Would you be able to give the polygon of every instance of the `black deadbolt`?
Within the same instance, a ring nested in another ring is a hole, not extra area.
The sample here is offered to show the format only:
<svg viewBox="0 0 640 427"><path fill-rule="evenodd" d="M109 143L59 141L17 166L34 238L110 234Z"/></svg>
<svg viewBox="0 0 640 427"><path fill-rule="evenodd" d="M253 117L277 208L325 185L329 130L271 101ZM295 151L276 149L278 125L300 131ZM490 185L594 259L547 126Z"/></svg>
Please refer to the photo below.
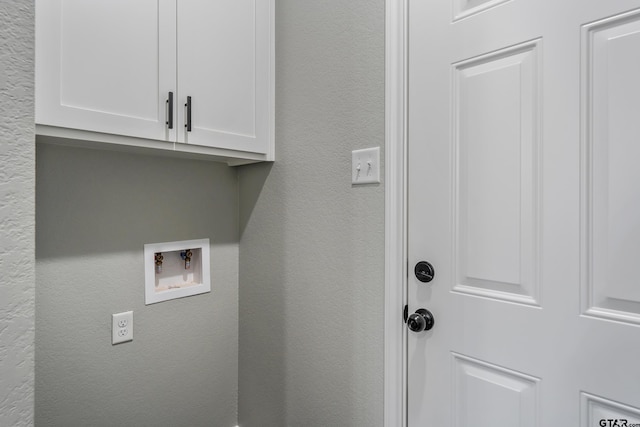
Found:
<svg viewBox="0 0 640 427"><path fill-rule="evenodd" d="M433 280L435 273L433 266L429 262L425 261L420 261L415 265L414 272L417 279L422 282L429 282Z"/></svg>

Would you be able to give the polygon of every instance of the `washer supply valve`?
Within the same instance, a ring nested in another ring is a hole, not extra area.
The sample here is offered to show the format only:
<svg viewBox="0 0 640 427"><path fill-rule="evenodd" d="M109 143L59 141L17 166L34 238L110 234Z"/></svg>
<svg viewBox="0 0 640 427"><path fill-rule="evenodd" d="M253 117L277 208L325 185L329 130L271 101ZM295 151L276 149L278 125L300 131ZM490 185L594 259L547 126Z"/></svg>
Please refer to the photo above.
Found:
<svg viewBox="0 0 640 427"><path fill-rule="evenodd" d="M184 268L186 269L190 269L190 266L191 258L193 254L191 250L189 249L182 251L180 253L181 258L185 261Z"/></svg>

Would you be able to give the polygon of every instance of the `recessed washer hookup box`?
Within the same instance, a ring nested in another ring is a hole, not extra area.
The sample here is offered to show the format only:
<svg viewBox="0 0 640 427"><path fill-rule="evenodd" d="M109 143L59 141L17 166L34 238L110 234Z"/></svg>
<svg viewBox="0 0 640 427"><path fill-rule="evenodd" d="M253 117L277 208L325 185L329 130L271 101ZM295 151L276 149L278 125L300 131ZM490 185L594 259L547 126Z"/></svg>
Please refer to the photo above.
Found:
<svg viewBox="0 0 640 427"><path fill-rule="evenodd" d="M146 305L183 297L206 293L211 291L210 267L210 252L209 239L192 240L147 244L144 245L145 284L145 301Z"/></svg>

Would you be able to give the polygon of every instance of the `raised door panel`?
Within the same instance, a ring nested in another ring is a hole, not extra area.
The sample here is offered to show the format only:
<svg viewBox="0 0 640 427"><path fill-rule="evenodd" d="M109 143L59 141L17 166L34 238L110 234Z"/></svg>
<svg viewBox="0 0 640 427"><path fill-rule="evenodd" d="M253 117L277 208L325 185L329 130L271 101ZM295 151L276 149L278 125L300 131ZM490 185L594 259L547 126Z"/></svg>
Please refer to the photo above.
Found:
<svg viewBox="0 0 640 427"><path fill-rule="evenodd" d="M36 2L36 120L38 124L153 139L173 139L166 126L168 91L175 91L175 0L141 0L133 2L122 0L96 1L68 0Z"/></svg>
<svg viewBox="0 0 640 427"><path fill-rule="evenodd" d="M177 16L178 28L178 76L179 98L178 119L179 123L178 142L258 153L268 153L271 128L271 29L272 0L180 0L178 4ZM191 131L186 130L186 100L191 96Z"/></svg>
<svg viewBox="0 0 640 427"><path fill-rule="evenodd" d="M456 196L456 237L454 243L456 255L457 282L453 291L467 294L534 305L539 305L538 260L539 221L538 182L540 178L538 154L539 149L538 48L537 40L455 64L453 68L454 78L453 96L454 114L454 170Z"/></svg>
<svg viewBox="0 0 640 427"><path fill-rule="evenodd" d="M454 21L459 20L474 15L502 4L511 0L453 0L453 17Z"/></svg>
<svg viewBox="0 0 640 427"><path fill-rule="evenodd" d="M479 426L508 427L534 427L539 426L538 378L453 353L454 375L453 414L455 427Z"/></svg>
<svg viewBox="0 0 640 427"><path fill-rule="evenodd" d="M638 143L640 107L640 84L637 77L640 72L640 58L637 53L640 48L640 12L636 11L583 26L583 46L584 50L583 73L585 107L583 111L584 135L583 179L584 200L583 209L583 256L582 311L587 315L640 325L640 289L637 285L637 261L640 256L640 168L640 147Z"/></svg>
<svg viewBox="0 0 640 427"><path fill-rule="evenodd" d="M617 426L621 427L625 426L630 427L636 425L640 425L640 410L636 408L583 392L580 393L581 413L581 421L580 426L585 427L598 426L613 427Z"/></svg>

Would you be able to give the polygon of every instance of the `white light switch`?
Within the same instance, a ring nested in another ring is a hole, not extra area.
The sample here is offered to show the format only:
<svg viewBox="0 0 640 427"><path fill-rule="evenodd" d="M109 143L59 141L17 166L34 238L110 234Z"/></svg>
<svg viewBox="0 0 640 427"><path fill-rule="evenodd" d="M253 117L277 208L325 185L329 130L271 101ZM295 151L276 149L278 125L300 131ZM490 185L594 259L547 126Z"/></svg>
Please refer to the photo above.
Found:
<svg viewBox="0 0 640 427"><path fill-rule="evenodd" d="M380 148L377 147L352 151L352 184L363 184L380 183Z"/></svg>

